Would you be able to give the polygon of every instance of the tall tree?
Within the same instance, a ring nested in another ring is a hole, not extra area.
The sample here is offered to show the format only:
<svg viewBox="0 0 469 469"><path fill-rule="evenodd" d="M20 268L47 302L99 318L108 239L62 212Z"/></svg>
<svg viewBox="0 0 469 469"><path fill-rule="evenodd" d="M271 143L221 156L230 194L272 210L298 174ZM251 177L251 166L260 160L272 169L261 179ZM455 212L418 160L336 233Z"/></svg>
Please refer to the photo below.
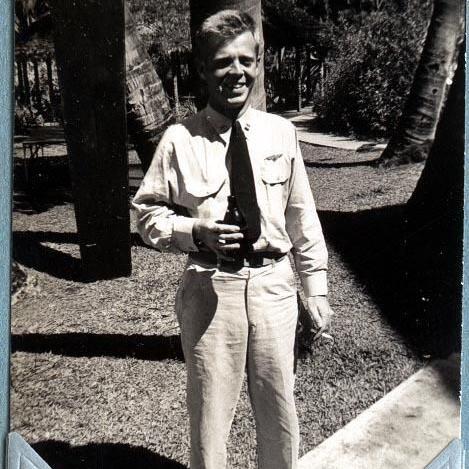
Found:
<svg viewBox="0 0 469 469"><path fill-rule="evenodd" d="M464 121L465 85L464 81L465 47L461 46L459 52L455 76L437 127L434 141L424 168L415 190L407 205L407 230L406 255L409 266L418 266L409 268L407 283L409 289L418 303L415 308L419 313L421 323L430 334L429 340L436 348L437 353L444 354L457 350L460 338L461 302L463 213L464 191Z"/></svg>
<svg viewBox="0 0 469 469"><path fill-rule="evenodd" d="M260 72L252 92L252 102L254 107L261 110L266 110L266 98L264 86L264 43L263 38L261 0L190 0L191 28L191 32L192 36L203 21L209 16L223 9L236 9L250 14L255 21L258 29L260 44L260 54L261 58L260 67Z"/></svg>
<svg viewBox="0 0 469 469"><path fill-rule="evenodd" d="M392 159L396 161L420 160L426 157L434 134L445 92L447 80L455 63L457 46L462 34L464 4L463 0L435 0L433 12L425 43L408 98L397 128L381 157L381 161L386 162Z"/></svg>
<svg viewBox="0 0 469 469"><path fill-rule="evenodd" d="M60 83L64 104L65 131L71 171L75 211L84 275L91 280L131 274L130 234L130 225L128 205L128 166L126 146L126 122L124 16L124 0L80 0L52 0L51 6L54 22L54 38Z"/></svg>
<svg viewBox="0 0 469 469"><path fill-rule="evenodd" d="M126 3L125 12L125 42L127 107L128 111L127 118L128 132L131 140L134 144L144 172L148 169L156 146L159 141L161 134L173 117L169 100L165 92L161 81L153 65L150 57L138 34L137 25Z"/></svg>

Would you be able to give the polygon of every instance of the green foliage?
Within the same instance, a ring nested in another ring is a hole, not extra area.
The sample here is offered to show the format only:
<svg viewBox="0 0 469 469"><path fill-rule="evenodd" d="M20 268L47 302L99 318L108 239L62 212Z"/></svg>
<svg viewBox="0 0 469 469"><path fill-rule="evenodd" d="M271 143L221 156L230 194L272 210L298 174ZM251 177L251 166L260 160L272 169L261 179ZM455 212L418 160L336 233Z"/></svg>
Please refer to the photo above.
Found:
<svg viewBox="0 0 469 469"><path fill-rule="evenodd" d="M403 106L410 88L423 44L430 14L430 2L426 0L413 0L404 12L394 9L378 11L357 15L341 15L336 24L330 24L328 29L323 29L323 42L329 45L329 52L327 56L326 78L324 82L322 96L319 90L314 101L320 124L324 130L370 137L388 137L396 127Z"/></svg>
<svg viewBox="0 0 469 469"><path fill-rule="evenodd" d="M190 49L190 31L189 0L160 0L156 1L148 0L127 0L131 11L138 25L139 34L147 48L153 48L157 53L164 54L174 50L185 50Z"/></svg>

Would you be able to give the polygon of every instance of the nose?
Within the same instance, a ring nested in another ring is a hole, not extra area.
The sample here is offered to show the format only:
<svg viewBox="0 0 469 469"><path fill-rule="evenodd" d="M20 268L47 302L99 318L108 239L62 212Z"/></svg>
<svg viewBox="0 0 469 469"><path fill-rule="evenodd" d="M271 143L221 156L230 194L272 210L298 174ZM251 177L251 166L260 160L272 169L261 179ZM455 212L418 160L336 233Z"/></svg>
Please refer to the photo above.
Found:
<svg viewBox="0 0 469 469"><path fill-rule="evenodd" d="M234 74L242 74L243 72L242 67L240 61L236 59L236 60L233 61L230 70L230 72Z"/></svg>

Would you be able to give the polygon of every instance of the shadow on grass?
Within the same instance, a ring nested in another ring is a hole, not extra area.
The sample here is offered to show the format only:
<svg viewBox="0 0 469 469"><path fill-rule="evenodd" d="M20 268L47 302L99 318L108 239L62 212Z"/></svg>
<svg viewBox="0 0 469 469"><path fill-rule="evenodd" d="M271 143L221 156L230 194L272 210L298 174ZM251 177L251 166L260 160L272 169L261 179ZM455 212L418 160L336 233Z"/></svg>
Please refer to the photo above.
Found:
<svg viewBox="0 0 469 469"><path fill-rule="evenodd" d="M377 159L372 159L370 160L357 161L343 162L325 162L309 161L305 160L304 163L306 167L315 168L342 168L347 167L347 168L364 166L368 166L373 167L376 163Z"/></svg>
<svg viewBox="0 0 469 469"><path fill-rule="evenodd" d="M421 355L446 356L460 349L461 303L461 286L457 279L461 278L461 250L457 243L450 245L441 243L441 239L458 239L459 234L453 220L435 220L434 226L412 227L405 221L405 206L392 206L358 212L342 212L322 211L320 215L327 241L335 247L360 281L367 289L387 320L406 340L409 345Z"/></svg>
<svg viewBox="0 0 469 469"><path fill-rule="evenodd" d="M61 334L12 334L11 339L12 352L45 353L52 353L58 355L76 357L98 357L131 358L156 361L168 359L183 360L183 354L179 335L164 336L156 335L152 336L142 335L108 334L69 333Z"/></svg>
<svg viewBox="0 0 469 469"><path fill-rule="evenodd" d="M13 258L18 262L23 265L38 271L47 273L55 277L67 280L80 281L84 281L81 270L81 264L80 259L43 244L44 243L69 244L78 244L78 235L75 233L65 233L45 231L15 231L13 234Z"/></svg>
<svg viewBox="0 0 469 469"><path fill-rule="evenodd" d="M72 446L64 442L54 441L49 440L39 442L32 445L34 449L44 460L48 464L54 469L127 469L132 468L139 469L150 468L173 469L187 469L186 466L164 456L152 452L145 448L133 446L127 444L99 443L93 443L82 446Z"/></svg>
<svg viewBox="0 0 469 469"><path fill-rule="evenodd" d="M86 283L96 281L91 277L85 276L82 270L81 259L44 244L44 243L65 244L75 244L78 249L79 238L77 233L51 232L53 231L16 231L12 233L13 249L13 258L20 264L33 269L37 271L46 273L57 278ZM136 233L131 233L131 246L142 246L149 249L153 249L144 243L140 236Z"/></svg>

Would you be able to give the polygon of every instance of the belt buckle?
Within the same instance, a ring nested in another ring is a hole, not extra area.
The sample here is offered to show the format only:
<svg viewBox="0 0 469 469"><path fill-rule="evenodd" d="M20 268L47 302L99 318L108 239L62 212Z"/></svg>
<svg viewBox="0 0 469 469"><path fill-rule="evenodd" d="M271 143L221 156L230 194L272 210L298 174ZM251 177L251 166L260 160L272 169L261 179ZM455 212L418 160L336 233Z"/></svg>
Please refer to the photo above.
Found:
<svg viewBox="0 0 469 469"><path fill-rule="evenodd" d="M222 259L219 259L218 266L218 267L222 269L226 269L235 270L235 271L239 270L245 266L244 258L235 258L235 259L231 261Z"/></svg>
<svg viewBox="0 0 469 469"><path fill-rule="evenodd" d="M264 266L263 257L259 256L255 256L250 259L248 257L246 260L249 266L255 268L262 267Z"/></svg>

